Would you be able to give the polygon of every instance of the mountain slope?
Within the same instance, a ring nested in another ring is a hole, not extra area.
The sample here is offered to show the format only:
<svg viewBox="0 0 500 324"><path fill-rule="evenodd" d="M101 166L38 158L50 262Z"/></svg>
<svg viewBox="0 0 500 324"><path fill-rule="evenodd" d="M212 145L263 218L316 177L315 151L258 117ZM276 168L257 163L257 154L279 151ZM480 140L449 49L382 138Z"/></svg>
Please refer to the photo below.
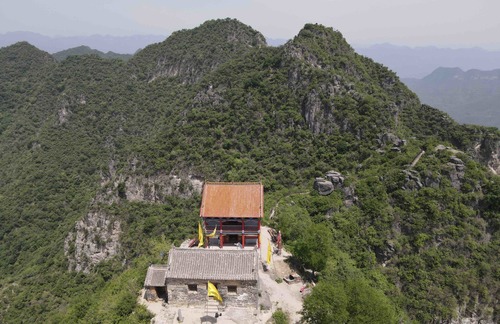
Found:
<svg viewBox="0 0 500 324"><path fill-rule="evenodd" d="M485 71L471 70L465 72L458 68L438 68L434 72L422 79L405 79L404 81L419 97L425 103L440 108L461 123L476 124L487 126L500 127L500 107L499 103L500 95L500 70Z"/></svg>
<svg viewBox="0 0 500 324"><path fill-rule="evenodd" d="M149 82L161 76L178 77L184 82L191 83L198 81L203 74L213 69L225 61L243 54L251 48L256 47L266 46L265 39L263 35L248 26L244 25L233 19L228 18L223 20L209 21L191 30L182 30L174 33L162 43L151 45L138 53L130 62L138 68L138 74L140 78L146 78Z"/></svg>
<svg viewBox="0 0 500 324"><path fill-rule="evenodd" d="M148 265L162 260L169 247L196 233L200 181L263 181L266 192L266 216L277 205L271 224L282 231L284 240L303 265L323 273L303 315L313 321L324 317L313 300L327 300L346 307L338 312L356 318L385 318L386 322L413 320L428 322L470 317L492 322L498 320L498 224L499 178L485 169L499 170L500 134L494 129L459 125L445 114L425 105L388 69L354 52L338 31L308 23L293 40L280 47L266 47L260 34L236 20L209 21L192 30L175 33L164 42L144 49L127 62L75 55L57 64L50 56L26 44L0 49L0 66L11 66L11 78L1 78L2 95L13 100L1 101L0 218L2 225L0 239L0 321L86 322L109 321L149 322L150 316L134 302ZM340 171L345 179L330 196L320 196L311 186L313 179L333 169ZM333 291L332 296L345 296L345 304L323 297ZM17 79L24 79L24 88L18 92Z"/></svg>

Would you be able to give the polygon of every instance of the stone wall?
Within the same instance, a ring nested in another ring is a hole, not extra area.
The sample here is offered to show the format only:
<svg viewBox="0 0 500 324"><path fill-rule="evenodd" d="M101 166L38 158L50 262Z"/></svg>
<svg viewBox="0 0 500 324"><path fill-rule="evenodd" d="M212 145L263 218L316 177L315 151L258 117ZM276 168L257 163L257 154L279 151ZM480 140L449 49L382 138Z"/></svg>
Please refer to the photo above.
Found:
<svg viewBox="0 0 500 324"><path fill-rule="evenodd" d="M174 305L201 306L205 305L207 298L207 280L193 280L167 279L167 283L168 303ZM244 307L257 307L258 299L258 281L220 281L212 283L217 284L219 293L223 299L225 305L229 306ZM188 285L193 285L197 284L197 292L189 291ZM228 291L228 286L236 286L236 293Z"/></svg>

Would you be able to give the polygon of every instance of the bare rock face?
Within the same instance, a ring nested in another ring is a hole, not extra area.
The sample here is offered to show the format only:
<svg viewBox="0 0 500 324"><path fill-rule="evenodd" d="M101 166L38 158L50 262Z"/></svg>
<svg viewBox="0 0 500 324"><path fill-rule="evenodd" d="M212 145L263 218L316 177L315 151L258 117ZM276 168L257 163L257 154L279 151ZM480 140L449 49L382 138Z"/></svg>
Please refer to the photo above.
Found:
<svg viewBox="0 0 500 324"><path fill-rule="evenodd" d="M200 194L202 190L203 181L195 176L190 175L185 179L175 175L158 174L156 175L147 177L140 175L131 176L126 178L123 182L120 182L116 185L122 190L118 194L129 201L154 202L163 202L166 196L179 196L185 198L191 197L194 194Z"/></svg>
<svg viewBox="0 0 500 324"><path fill-rule="evenodd" d="M69 264L69 271L89 273L92 267L105 260L111 259L120 253L121 221L116 215L111 215L105 210L99 206L119 203L123 200L150 203L164 203L167 196L176 196L186 198L201 193L203 185L203 178L193 175L181 177L173 174L160 173L149 176L137 174L127 176L123 175L115 176L114 161L112 160L109 165L111 178L103 178L101 182L102 189L92 200L90 210L82 220L77 221L72 231L67 235L64 246L65 255ZM131 172L136 164L132 160Z"/></svg>
<svg viewBox="0 0 500 324"><path fill-rule="evenodd" d="M447 175L449 178L451 182L452 187L458 190L460 190L462 185L462 182L465 176L465 167L464 162L460 159L454 156L452 156L443 171L443 174Z"/></svg>
<svg viewBox="0 0 500 324"><path fill-rule="evenodd" d="M333 115L333 111L334 107L329 104L324 104L321 99L322 94L318 93L316 90L312 90L305 98L302 107L302 114L304 117L308 126L315 134L324 133L330 134L336 126L338 127L335 122Z"/></svg>
<svg viewBox="0 0 500 324"><path fill-rule="evenodd" d="M82 94L74 97L69 97L63 94L58 103L59 107L58 112L58 126L68 122L73 109L77 108L77 106L86 104L86 96Z"/></svg>
<svg viewBox="0 0 500 324"><path fill-rule="evenodd" d="M120 248L119 238L121 233L121 224L119 220L112 216L101 210L95 210L88 213L82 220L78 221L75 225L74 231L70 232L64 242L64 248L65 256L68 258L69 264L68 270L80 272L89 273L92 267L102 261L110 258L116 255Z"/></svg>
<svg viewBox="0 0 500 324"><path fill-rule="evenodd" d="M102 191L93 199L93 203L104 203L109 204L116 203L123 199L130 201L160 203L164 202L167 196L176 196L184 198L189 198L196 194L201 194L203 186L203 178L195 175L179 176L174 174L158 173L153 175L147 176L140 174L135 174L127 176L123 175L118 176L113 179L106 178L101 181Z"/></svg>
<svg viewBox="0 0 500 324"><path fill-rule="evenodd" d="M486 136L481 142L477 144L474 148L476 157L480 160L479 161L488 167L492 173L496 174L500 174L500 139Z"/></svg>
<svg viewBox="0 0 500 324"><path fill-rule="evenodd" d="M227 104L227 101L222 97L220 89L214 89L212 85L209 85L206 89L200 90L196 95L193 100L193 106L199 106L208 105L217 106L225 104Z"/></svg>

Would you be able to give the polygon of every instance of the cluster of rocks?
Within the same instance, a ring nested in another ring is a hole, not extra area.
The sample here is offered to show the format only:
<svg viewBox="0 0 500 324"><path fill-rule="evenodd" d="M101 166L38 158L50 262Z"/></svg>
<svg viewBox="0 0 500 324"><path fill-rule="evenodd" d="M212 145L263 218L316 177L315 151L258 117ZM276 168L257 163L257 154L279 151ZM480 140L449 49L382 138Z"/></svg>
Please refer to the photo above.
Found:
<svg viewBox="0 0 500 324"><path fill-rule="evenodd" d="M319 177L315 179L313 186L314 189L317 190L320 195L326 196L330 194L335 190L340 190L344 194L344 198L343 202L344 206L349 207L353 205L358 199L355 195L354 186L345 186L345 177L339 172L331 170L327 172L324 177Z"/></svg>
<svg viewBox="0 0 500 324"><path fill-rule="evenodd" d="M377 141L380 146L380 148L376 151L380 153L385 153L384 147L385 148L389 148L391 151L396 152L401 152L401 147L405 146L407 144L407 140L401 139L397 136L391 133L386 133L382 135L380 139L377 139Z"/></svg>
<svg viewBox="0 0 500 324"><path fill-rule="evenodd" d="M414 170L402 170L403 174L405 174L405 183L402 188L404 190L416 190L420 189L425 186L423 185L418 172Z"/></svg>
<svg viewBox="0 0 500 324"><path fill-rule="evenodd" d="M318 191L320 195L324 195L325 196L330 194L336 189L343 188L344 178L340 172L334 171L330 171L326 173L325 178L321 177L316 178L314 183L313 188Z"/></svg>
<svg viewBox="0 0 500 324"><path fill-rule="evenodd" d="M408 169L401 172L405 175L404 185L402 187L403 190L418 190L424 187L429 187L438 188L440 184L442 176L446 176L450 179L452 187L460 191L462 184L462 182L465 176L465 165L463 161L455 156L451 156L449 161L441 171L441 175L434 175L429 171L426 175L424 171L423 177L415 170Z"/></svg>

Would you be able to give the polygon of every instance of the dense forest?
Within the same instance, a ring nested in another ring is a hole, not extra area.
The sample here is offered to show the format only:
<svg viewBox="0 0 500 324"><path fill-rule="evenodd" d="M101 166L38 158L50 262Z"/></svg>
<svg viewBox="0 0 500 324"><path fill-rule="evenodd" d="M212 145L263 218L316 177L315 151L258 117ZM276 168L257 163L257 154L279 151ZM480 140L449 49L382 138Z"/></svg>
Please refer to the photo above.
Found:
<svg viewBox="0 0 500 324"><path fill-rule="evenodd" d="M198 186L201 181L261 181L265 188L266 222L282 231L284 242L305 267L321 272L318 284L304 302L303 318L310 323L345 323L448 322L465 318L478 322L499 322L500 252L500 163L500 132L495 128L461 125L439 110L423 104L390 70L355 52L337 30L309 23L292 40L279 47L268 47L262 34L233 19L208 21L195 29L177 31L163 42L148 46L126 61L90 55L70 56L61 61L25 42L0 49L0 240L0 322L93 323L149 323L151 315L135 302L149 264L163 262L169 247L195 235L200 201ZM325 197L312 188L314 180L332 170L340 172L344 181Z"/></svg>

